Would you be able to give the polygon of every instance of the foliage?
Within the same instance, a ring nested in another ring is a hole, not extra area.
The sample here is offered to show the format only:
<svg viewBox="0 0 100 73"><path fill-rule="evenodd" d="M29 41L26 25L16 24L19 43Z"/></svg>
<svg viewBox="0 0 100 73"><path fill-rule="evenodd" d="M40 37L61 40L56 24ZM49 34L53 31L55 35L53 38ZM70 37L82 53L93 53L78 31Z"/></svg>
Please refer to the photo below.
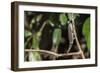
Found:
<svg viewBox="0 0 100 73"><path fill-rule="evenodd" d="M66 24L68 20L68 17L67 19L66 14L60 14L59 16L59 20L61 23L61 25L66 25Z"/></svg>
<svg viewBox="0 0 100 73"><path fill-rule="evenodd" d="M30 49L32 48L32 49L36 49L37 50L39 49L39 40L41 35L41 32L35 32L33 33L33 31L29 31L32 30L33 27L35 26L36 23L36 21L38 22L39 21L41 20L42 16L41 14L34 18L34 16L31 21L29 30L25 30L24 35L25 38L27 38L26 42L25 42L25 46L24 46L26 48L29 42L31 41L32 38L32 46L30 46ZM41 60L40 53L37 52L29 52L29 61ZM28 37L28 38L27 37Z"/></svg>
<svg viewBox="0 0 100 73"><path fill-rule="evenodd" d="M60 28L56 28L53 33L53 37L52 38L54 47L56 45L57 48L59 44L61 40L61 38L62 32Z"/></svg>
<svg viewBox="0 0 100 73"><path fill-rule="evenodd" d="M29 31L27 30L23 31L25 32L24 37L26 38L32 35L33 34Z"/></svg>
<svg viewBox="0 0 100 73"><path fill-rule="evenodd" d="M85 21L83 25L83 33L85 37L87 44L88 49L90 49L90 17L88 17Z"/></svg>
<svg viewBox="0 0 100 73"><path fill-rule="evenodd" d="M33 14L29 16L26 13L26 16L28 19L26 20L27 24L26 25L25 23L24 39L25 40L24 44L24 48L27 49L27 48L30 49L38 50L42 49L40 47L40 42L42 38L40 38L44 36L43 35L44 31L50 31L49 30L49 29L53 32L51 32L52 48L58 48L60 43L61 43L63 37L67 37L69 35L67 34L68 32L68 21L72 21L72 20L76 21L74 20L81 15L77 13L48 13L50 14L46 13L48 14L38 13L34 12ZM91 17L87 18L83 24L82 33L85 37L87 44L88 48L90 48L90 18ZM42 60L41 54L38 52L31 52L33 51L29 52L28 56L28 60L31 61L38 61ZM64 40L63 38L63 41L67 42L69 41L65 38ZM45 33L44 35L47 34L48 34L50 33ZM46 22L46 23L44 26L44 22ZM45 28L49 28L46 30L45 29ZM62 32L66 32L65 34ZM64 43L67 45L69 44ZM46 39L48 37L47 35ZM30 19L31 20L27 20L29 19ZM67 35L65 35L66 33ZM49 51L51 51L50 49ZM27 25L27 28L26 26Z"/></svg>

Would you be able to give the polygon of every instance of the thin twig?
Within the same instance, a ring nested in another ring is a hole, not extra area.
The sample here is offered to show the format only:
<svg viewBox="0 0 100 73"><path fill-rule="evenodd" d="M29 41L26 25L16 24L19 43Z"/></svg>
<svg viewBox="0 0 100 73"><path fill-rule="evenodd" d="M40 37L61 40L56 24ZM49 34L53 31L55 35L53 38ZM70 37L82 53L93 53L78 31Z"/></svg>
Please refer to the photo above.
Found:
<svg viewBox="0 0 100 73"><path fill-rule="evenodd" d="M71 53L66 53L68 54L64 53L65 54L59 54L59 56L69 56L74 55L78 55L82 52L73 52Z"/></svg>
<svg viewBox="0 0 100 73"><path fill-rule="evenodd" d="M72 22L73 22L73 28L76 41L78 47L80 52L81 52L81 55L84 60L85 57L83 53L82 49L80 45L77 37L76 31L75 28L76 30L75 25L74 19Z"/></svg>
<svg viewBox="0 0 100 73"><path fill-rule="evenodd" d="M41 27L39 31L40 32L42 32L44 28L47 23L47 21L45 21Z"/></svg>
<svg viewBox="0 0 100 73"><path fill-rule="evenodd" d="M25 49L25 52L31 52L29 51L36 52L41 52L45 53L56 56L57 57L64 56L77 55L81 53L80 51L78 52L74 52L66 54L67 53L60 54L50 51L45 50L41 50L29 49Z"/></svg>
<svg viewBox="0 0 100 73"><path fill-rule="evenodd" d="M29 49L25 49L25 52L31 52L29 51L36 52L41 52L53 55L58 56L58 54L57 53L45 50L41 50Z"/></svg>

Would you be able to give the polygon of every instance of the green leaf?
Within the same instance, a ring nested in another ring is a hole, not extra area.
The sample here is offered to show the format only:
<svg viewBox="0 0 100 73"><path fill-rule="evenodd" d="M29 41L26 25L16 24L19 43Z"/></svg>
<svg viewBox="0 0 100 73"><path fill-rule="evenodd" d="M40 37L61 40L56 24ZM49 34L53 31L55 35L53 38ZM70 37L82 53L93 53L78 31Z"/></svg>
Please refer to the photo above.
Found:
<svg viewBox="0 0 100 73"><path fill-rule="evenodd" d="M61 25L66 25L66 24L68 20L68 19L64 13L62 14L60 14L59 19L59 20L61 23Z"/></svg>
<svg viewBox="0 0 100 73"><path fill-rule="evenodd" d="M43 16L41 13L40 16L39 14L36 18L36 21L39 22Z"/></svg>
<svg viewBox="0 0 100 73"><path fill-rule="evenodd" d="M33 36L32 43L32 48L37 49L35 50L39 50L39 39L41 38L39 38L41 34L38 32L39 33L35 33ZM33 59L37 61L37 60L41 60L41 57L39 52L33 52Z"/></svg>
<svg viewBox="0 0 100 73"><path fill-rule="evenodd" d="M33 52L34 57L33 57L36 61L40 61L41 59L40 53L38 52Z"/></svg>
<svg viewBox="0 0 100 73"><path fill-rule="evenodd" d="M33 26L34 26L36 22L34 17L33 17L30 24L30 28L31 30Z"/></svg>
<svg viewBox="0 0 100 73"><path fill-rule="evenodd" d="M61 39L62 32L60 28L56 28L53 33L53 45L58 45L60 43Z"/></svg>
<svg viewBox="0 0 100 73"><path fill-rule="evenodd" d="M40 61L41 59L40 54L37 52L29 52L29 61Z"/></svg>
<svg viewBox="0 0 100 73"><path fill-rule="evenodd" d="M37 37L39 38L40 37L42 33L41 32L37 32Z"/></svg>
<svg viewBox="0 0 100 73"><path fill-rule="evenodd" d="M85 21L83 25L83 34L85 37L87 44L88 49L90 49L90 17L88 17Z"/></svg>
<svg viewBox="0 0 100 73"><path fill-rule="evenodd" d="M36 22L34 16L31 21L31 24L34 24Z"/></svg>
<svg viewBox="0 0 100 73"><path fill-rule="evenodd" d="M29 58L28 56L29 61L36 61L36 59L34 57L33 52L29 52Z"/></svg>
<svg viewBox="0 0 100 73"><path fill-rule="evenodd" d="M26 38L32 35L32 33L30 31L26 30L24 32L24 37Z"/></svg>
<svg viewBox="0 0 100 73"><path fill-rule="evenodd" d="M33 36L32 43L32 48L38 49L39 47L39 37L38 39L36 32Z"/></svg>

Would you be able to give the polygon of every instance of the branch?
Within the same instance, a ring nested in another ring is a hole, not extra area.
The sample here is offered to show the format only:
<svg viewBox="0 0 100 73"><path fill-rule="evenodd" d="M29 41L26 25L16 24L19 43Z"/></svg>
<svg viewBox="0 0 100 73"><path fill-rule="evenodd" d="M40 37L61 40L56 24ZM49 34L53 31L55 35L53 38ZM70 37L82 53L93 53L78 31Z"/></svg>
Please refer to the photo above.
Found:
<svg viewBox="0 0 100 73"><path fill-rule="evenodd" d="M73 24L73 28L76 41L78 47L80 52L81 52L81 55L84 60L85 57L81 47L79 42L77 36L75 25L75 24L74 20L72 20Z"/></svg>
<svg viewBox="0 0 100 73"><path fill-rule="evenodd" d="M47 21L45 21L41 27L39 31L40 32L42 32L44 28L47 23Z"/></svg>
<svg viewBox="0 0 100 73"><path fill-rule="evenodd" d="M65 54L67 53L61 54L58 55L60 56L66 56L77 55L81 54L81 52L71 52L73 53L69 53Z"/></svg>
<svg viewBox="0 0 100 73"><path fill-rule="evenodd" d="M29 49L25 49L25 52L31 52L29 51L36 52L41 52L49 54L56 56L58 56L58 54L57 53L45 50L39 50Z"/></svg>
<svg viewBox="0 0 100 73"><path fill-rule="evenodd" d="M78 55L82 52L78 51L80 52L67 53L60 54L53 52L45 50L39 50L29 49L25 49L25 52L31 52L29 51L36 52L41 52L53 55L57 57L66 56L74 55Z"/></svg>

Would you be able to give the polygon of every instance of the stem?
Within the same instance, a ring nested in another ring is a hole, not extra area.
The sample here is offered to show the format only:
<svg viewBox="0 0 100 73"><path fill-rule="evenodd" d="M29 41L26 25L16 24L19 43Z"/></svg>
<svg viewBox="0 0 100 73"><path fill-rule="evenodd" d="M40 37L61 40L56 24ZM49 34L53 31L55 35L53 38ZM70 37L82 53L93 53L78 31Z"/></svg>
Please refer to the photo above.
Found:
<svg viewBox="0 0 100 73"><path fill-rule="evenodd" d="M85 57L83 53L82 49L80 45L77 37L76 30L75 31L76 27L75 29L75 24L74 20L72 20L74 33L77 45L79 49L79 50L81 53L82 58L85 59Z"/></svg>
<svg viewBox="0 0 100 73"><path fill-rule="evenodd" d="M82 52L76 52L65 54L67 53L60 54L50 51L45 50L41 50L29 49L25 49L25 52L32 52L30 51L35 52L40 52L48 54L58 57L65 56L76 55L78 55ZM46 54L44 54L44 55L45 55Z"/></svg>
<svg viewBox="0 0 100 73"><path fill-rule="evenodd" d="M41 27L39 31L40 32L42 32L47 22L46 20Z"/></svg>

